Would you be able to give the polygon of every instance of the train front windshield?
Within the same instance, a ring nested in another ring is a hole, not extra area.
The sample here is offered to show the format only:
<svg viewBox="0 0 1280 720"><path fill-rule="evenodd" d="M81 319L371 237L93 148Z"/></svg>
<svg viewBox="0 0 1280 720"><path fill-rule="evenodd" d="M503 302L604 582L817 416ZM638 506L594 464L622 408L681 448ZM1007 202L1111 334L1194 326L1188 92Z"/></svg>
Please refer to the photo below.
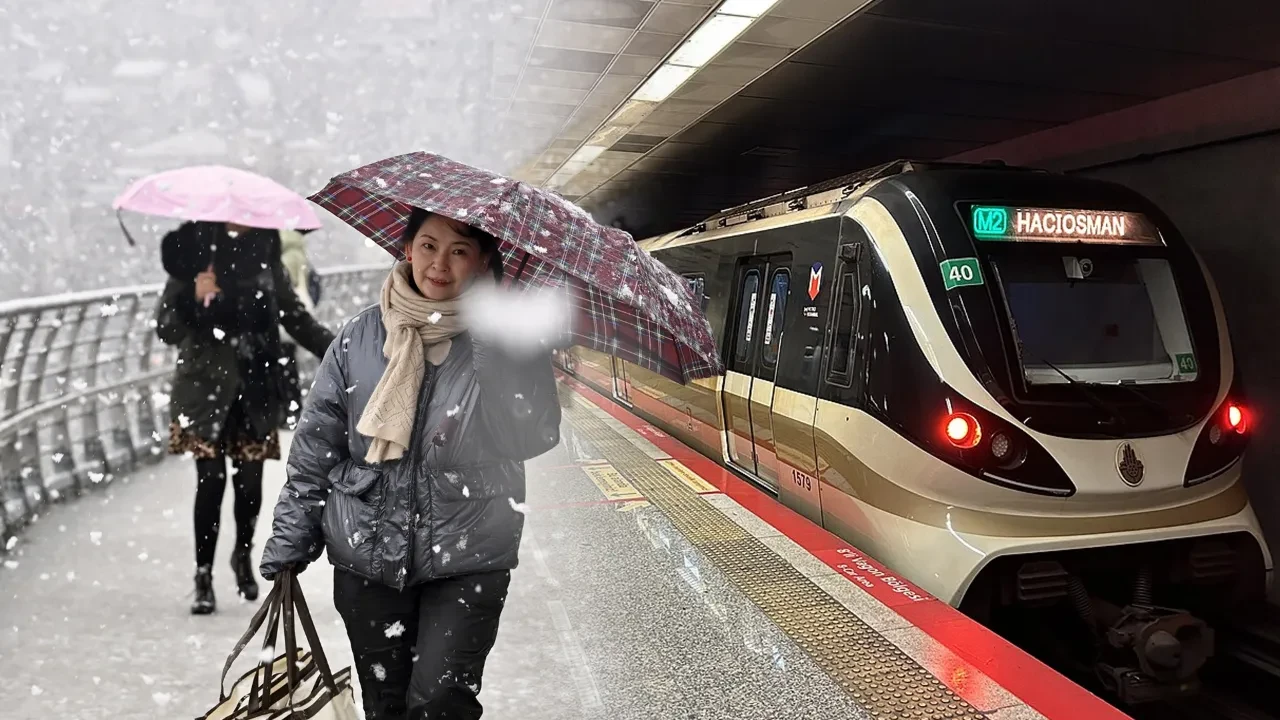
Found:
<svg viewBox="0 0 1280 720"><path fill-rule="evenodd" d="M1168 260L1156 258L1096 259L1056 255L1047 257L994 260L1007 303L1025 377L1030 384L1067 383L1065 375L1079 381L1106 383L1127 382L1144 383L1194 380L1196 373L1188 330Z"/></svg>
<svg viewBox="0 0 1280 720"><path fill-rule="evenodd" d="M982 227L975 207L975 235L984 241L1001 290L1026 383L1032 385L1055 384L1076 381L1090 383L1161 383L1194 381L1198 371L1187 323L1171 266L1156 248L1164 243L1142 216L1126 213L1006 208L1004 220Z"/></svg>

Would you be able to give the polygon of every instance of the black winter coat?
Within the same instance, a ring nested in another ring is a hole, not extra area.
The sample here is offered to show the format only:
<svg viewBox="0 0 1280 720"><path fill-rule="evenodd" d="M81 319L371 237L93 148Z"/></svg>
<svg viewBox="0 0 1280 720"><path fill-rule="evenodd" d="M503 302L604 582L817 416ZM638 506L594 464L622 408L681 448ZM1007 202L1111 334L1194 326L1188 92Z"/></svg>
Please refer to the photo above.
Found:
<svg viewBox="0 0 1280 720"><path fill-rule="evenodd" d="M260 572L269 580L285 566L315 562L325 547L333 565L397 590L442 577L515 568L524 518L519 505L525 501L524 462L549 450L559 443L560 408L548 354L525 361L513 359L462 334L454 339L449 355L439 367L429 365L419 396L410 446L402 459L371 466L364 459L371 442L355 429L368 400L388 364L382 350L387 336L379 307L365 310L344 327L322 362L288 454L287 480L276 507L272 534L265 547Z"/></svg>
<svg viewBox="0 0 1280 720"><path fill-rule="evenodd" d="M158 304L155 319L158 338L179 349L170 402L171 420L185 425L186 431L217 443L232 405L239 400L256 435L265 437L279 426L286 401L281 389L279 329L282 324L296 340L314 354L322 357L334 336L308 313L294 292L281 261L279 235L274 231L251 231L232 241L218 223L187 223L165 236L161 246L162 263L170 276ZM223 294L207 308L195 298L194 277L213 262Z"/></svg>

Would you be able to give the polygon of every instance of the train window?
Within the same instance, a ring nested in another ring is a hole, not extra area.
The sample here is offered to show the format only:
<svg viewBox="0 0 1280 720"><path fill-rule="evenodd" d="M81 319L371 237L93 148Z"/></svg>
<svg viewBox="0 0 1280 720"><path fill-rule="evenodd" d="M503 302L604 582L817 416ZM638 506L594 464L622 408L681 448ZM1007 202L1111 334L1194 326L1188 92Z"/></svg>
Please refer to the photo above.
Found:
<svg viewBox="0 0 1280 720"><path fill-rule="evenodd" d="M1197 369L1179 295L1167 260L1155 258L1090 258L1040 256L1020 258L1002 258L993 262L1011 315L1010 322L1019 345L1025 380L1032 384L1067 383L1064 374L1078 381L1107 383L1188 381L1196 379Z"/></svg>
<svg viewBox="0 0 1280 720"><path fill-rule="evenodd" d="M765 365L771 367L775 366L779 355L787 297L789 288L789 271L785 269L778 269L773 274L770 294L765 323L762 351L762 360Z"/></svg>
<svg viewBox="0 0 1280 720"><path fill-rule="evenodd" d="M747 272L744 277L738 314L738 323L735 354L737 363L746 363L750 357L750 352L752 345L754 322L757 308L760 282L760 273L754 269Z"/></svg>
<svg viewBox="0 0 1280 720"><path fill-rule="evenodd" d="M854 324L858 315L859 299L854 265L847 264L842 267L843 272L840 278L839 301L833 334L829 372L829 381L837 385L848 386L851 366L855 334Z"/></svg>
<svg viewBox="0 0 1280 720"><path fill-rule="evenodd" d="M686 280L693 296L695 300L699 305L701 310L705 313L709 299L705 291L705 276L700 273L696 274L686 274L682 275Z"/></svg>

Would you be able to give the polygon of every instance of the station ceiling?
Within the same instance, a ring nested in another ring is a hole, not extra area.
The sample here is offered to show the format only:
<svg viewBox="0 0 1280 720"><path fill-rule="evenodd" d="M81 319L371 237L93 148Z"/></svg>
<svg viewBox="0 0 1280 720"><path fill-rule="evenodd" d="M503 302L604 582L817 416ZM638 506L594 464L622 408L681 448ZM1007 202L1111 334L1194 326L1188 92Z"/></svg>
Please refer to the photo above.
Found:
<svg viewBox="0 0 1280 720"><path fill-rule="evenodd" d="M1280 66L1280 4L1269 0L1035 0L781 0L678 90L557 188L605 222L616 222L641 238L695 223L725 208L898 158L937 159L1218 82ZM595 58L592 68L550 68L547 59L520 79L563 84L580 73L596 72L602 79L579 97L565 93L564 119L551 140L518 173L526 179L555 187L572 155L601 134L642 82L720 3L616 0L611 25L619 30L592 50L562 51L561 65ZM571 3L553 0L545 10L564 13Z"/></svg>

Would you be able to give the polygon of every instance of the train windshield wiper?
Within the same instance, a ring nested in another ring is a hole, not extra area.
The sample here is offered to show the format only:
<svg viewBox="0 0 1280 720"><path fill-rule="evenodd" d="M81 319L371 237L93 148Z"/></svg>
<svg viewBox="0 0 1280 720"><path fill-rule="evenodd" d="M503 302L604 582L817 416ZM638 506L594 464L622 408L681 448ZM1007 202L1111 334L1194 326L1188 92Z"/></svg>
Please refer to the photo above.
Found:
<svg viewBox="0 0 1280 720"><path fill-rule="evenodd" d="M1144 392L1135 387L1133 382L1129 381L1121 381L1115 385L1123 389L1152 409L1163 414L1167 418L1177 418L1180 420L1190 420L1194 419L1194 415L1185 411L1174 411L1166 405L1152 398Z"/></svg>
<svg viewBox="0 0 1280 720"><path fill-rule="evenodd" d="M1089 384L1073 378L1055 365L1042 358L1036 357L1036 361L1048 367L1065 379L1071 387L1075 388L1088 403L1108 416L1111 420L1106 423L1098 423L1113 425L1119 430L1124 430L1124 422L1121 414L1116 411L1114 407L1100 399L1088 388Z"/></svg>

